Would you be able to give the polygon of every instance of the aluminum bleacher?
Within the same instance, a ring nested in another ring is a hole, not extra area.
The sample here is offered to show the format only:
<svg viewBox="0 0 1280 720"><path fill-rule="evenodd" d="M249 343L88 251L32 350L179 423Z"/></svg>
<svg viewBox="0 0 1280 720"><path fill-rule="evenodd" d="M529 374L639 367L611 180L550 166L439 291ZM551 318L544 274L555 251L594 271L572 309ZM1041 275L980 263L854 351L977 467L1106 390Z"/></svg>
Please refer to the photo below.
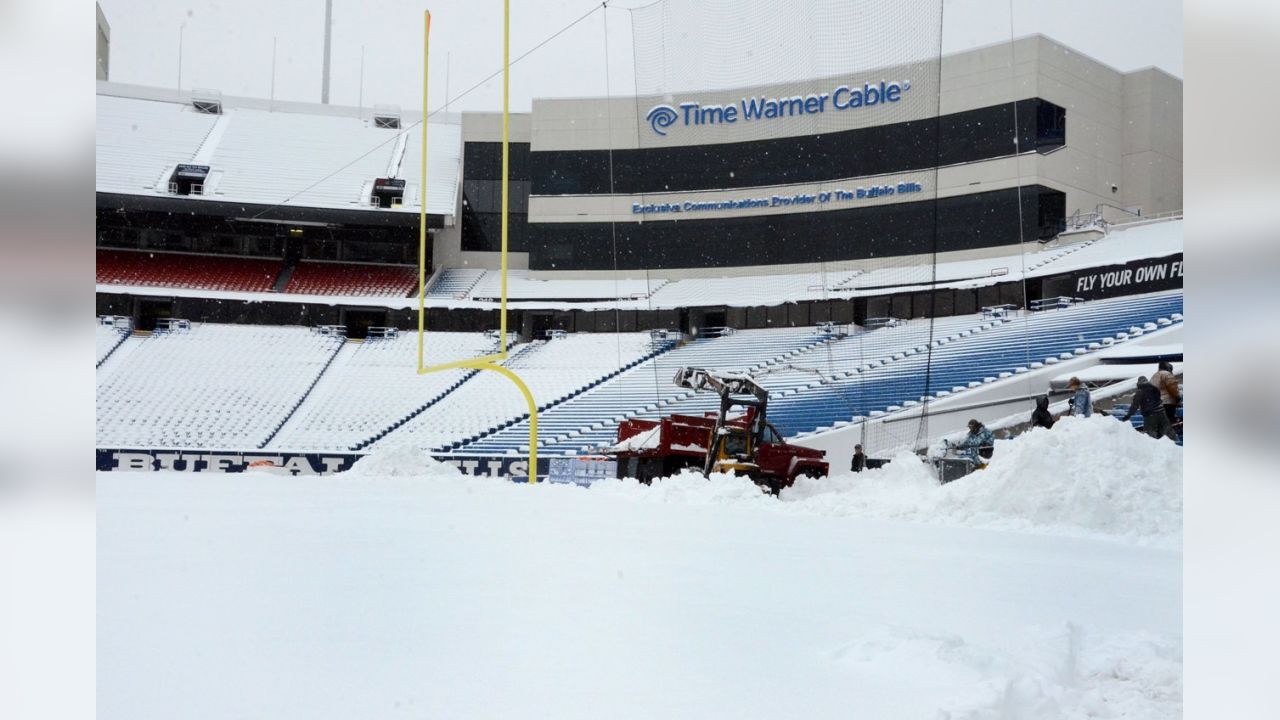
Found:
<svg viewBox="0 0 1280 720"><path fill-rule="evenodd" d="M96 255L97 283L102 284L149 287L186 288L202 290L256 292L267 292L271 290L284 265L281 260L173 253L98 249Z"/></svg>
<svg viewBox="0 0 1280 720"><path fill-rule="evenodd" d="M284 288L284 293L341 296L372 296L405 297L415 293L417 288L417 268L404 266L304 261L297 265Z"/></svg>

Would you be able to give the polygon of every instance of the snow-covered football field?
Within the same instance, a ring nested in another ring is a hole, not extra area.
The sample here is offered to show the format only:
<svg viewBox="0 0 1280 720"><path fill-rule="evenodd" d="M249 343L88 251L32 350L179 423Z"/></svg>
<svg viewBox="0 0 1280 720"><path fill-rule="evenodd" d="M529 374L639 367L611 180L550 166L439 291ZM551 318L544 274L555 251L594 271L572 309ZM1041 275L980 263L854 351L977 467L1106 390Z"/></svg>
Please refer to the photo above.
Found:
<svg viewBox="0 0 1280 720"><path fill-rule="evenodd" d="M742 478L681 476L647 486L612 480L587 489L458 477L451 469L407 462L403 454L369 459L349 473L330 478L113 472L98 474L98 681L100 718L121 718L1172 718L1181 714L1181 449L1139 435L1109 418L1094 418L1000 443L992 468L943 487L933 486L921 466L901 457L884 470L817 481L768 499Z"/></svg>

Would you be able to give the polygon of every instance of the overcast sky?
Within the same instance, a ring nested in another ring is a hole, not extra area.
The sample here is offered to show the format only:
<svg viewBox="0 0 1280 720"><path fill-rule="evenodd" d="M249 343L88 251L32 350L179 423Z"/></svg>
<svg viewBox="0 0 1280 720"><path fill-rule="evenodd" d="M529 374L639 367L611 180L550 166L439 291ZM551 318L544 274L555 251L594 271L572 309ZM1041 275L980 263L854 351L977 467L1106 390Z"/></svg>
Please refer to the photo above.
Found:
<svg viewBox="0 0 1280 720"><path fill-rule="evenodd" d="M99 0L111 28L111 80L172 88L178 84L179 36L182 40L181 88L214 88L226 94L268 97L271 91L272 44L276 42L275 98L320 101L324 0ZM631 95L634 87L629 9L650 0L615 0L604 13L598 0L515 0L512 4L512 59L585 14L588 18L512 68L512 111L528 111L532 97ZM1182 8L1178 0L1013 0L1013 34L1042 33L1123 71L1155 65L1181 77L1183 73ZM415 109L421 102L422 7L393 0L334 0L331 104L389 103ZM431 109L443 104L446 85L453 98L501 66L501 2L497 0L431 0ZM1008 40L1010 33L1009 0L944 0L943 44L945 53ZM498 79L450 106L451 110L499 110L502 98ZM605 25L608 29L609 86L605 85Z"/></svg>

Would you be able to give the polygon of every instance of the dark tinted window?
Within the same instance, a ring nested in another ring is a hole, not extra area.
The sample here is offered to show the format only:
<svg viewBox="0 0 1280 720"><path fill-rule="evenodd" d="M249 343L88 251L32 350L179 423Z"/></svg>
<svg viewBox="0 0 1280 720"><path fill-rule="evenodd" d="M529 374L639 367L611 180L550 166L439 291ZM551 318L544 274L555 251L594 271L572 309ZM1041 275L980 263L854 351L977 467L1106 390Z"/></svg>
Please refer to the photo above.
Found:
<svg viewBox="0 0 1280 720"><path fill-rule="evenodd" d="M929 168L1007 156L1017 152L1011 132L1015 124L1015 103L1010 103L942 116L826 134L724 144L613 150L612 194L620 194L756 187L826 181ZM606 150L533 152L530 156L534 195L610 194L610 153ZM1016 102L1019 144L1028 150L1065 142L1065 113L1060 107L1036 98Z"/></svg>
<svg viewBox="0 0 1280 720"><path fill-rule="evenodd" d="M613 269L615 265L613 234L617 236L617 269L721 267L848 260L967 250L1014 244L1037 237L1043 227L1061 225L1065 196L1060 192L1039 185L958 196L834 211L690 220L655 220L639 223L541 223L528 226L531 269ZM1020 232L1018 225L1020 216L1024 224ZM910 306L901 316L910 316Z"/></svg>

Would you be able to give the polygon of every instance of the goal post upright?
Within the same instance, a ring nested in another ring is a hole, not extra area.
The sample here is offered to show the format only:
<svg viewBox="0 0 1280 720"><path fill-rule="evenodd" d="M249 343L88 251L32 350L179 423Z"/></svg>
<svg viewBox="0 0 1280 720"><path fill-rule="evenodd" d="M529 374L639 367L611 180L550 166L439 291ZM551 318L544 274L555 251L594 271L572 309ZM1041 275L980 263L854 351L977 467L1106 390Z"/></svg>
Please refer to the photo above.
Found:
<svg viewBox="0 0 1280 720"><path fill-rule="evenodd" d="M538 410L535 399L527 386L515 372L499 363L508 357L507 346L508 259L509 139L510 0L503 1L502 131L502 159L500 284L499 341L498 352L484 356L425 366L425 300L427 237L426 207L429 45L430 11L424 11L423 89L421 156L419 266L417 374L424 374L451 369L471 369L497 372L513 382L525 398L529 413L529 455L528 482L537 483L537 438Z"/></svg>
<svg viewBox="0 0 1280 720"><path fill-rule="evenodd" d="M422 373L424 365L425 297L427 240L427 180L428 84L429 78L428 74L429 36L431 15L429 10L424 10L424 34L422 103L419 202L420 208L419 259L418 322L417 364L418 373Z"/></svg>

